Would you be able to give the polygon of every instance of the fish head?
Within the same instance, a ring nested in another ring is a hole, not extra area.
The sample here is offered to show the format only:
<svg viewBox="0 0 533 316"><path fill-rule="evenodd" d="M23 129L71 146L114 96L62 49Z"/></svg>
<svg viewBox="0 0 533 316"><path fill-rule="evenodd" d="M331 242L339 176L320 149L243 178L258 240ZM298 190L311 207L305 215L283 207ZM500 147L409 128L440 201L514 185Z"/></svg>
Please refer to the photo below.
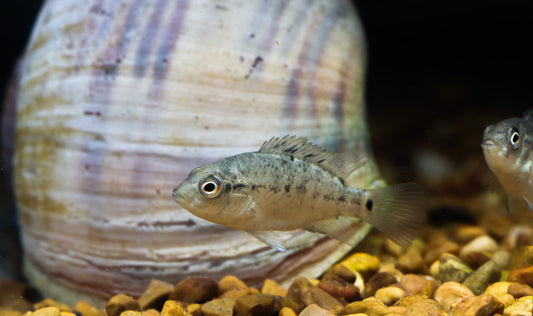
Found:
<svg viewBox="0 0 533 316"><path fill-rule="evenodd" d="M231 183L221 174L212 168L207 166L197 168L190 172L187 178L174 189L172 195L174 199L179 205L193 214L204 219L212 221L220 210L220 205L224 205L228 197L228 194L231 189Z"/></svg>
<svg viewBox="0 0 533 316"><path fill-rule="evenodd" d="M488 126L485 130L483 136L482 147L485 159L489 167L496 175L506 190L510 193L522 185L521 181L529 176L531 163L530 150L532 147L530 134L533 132L533 123L528 113L524 118L510 118L493 125Z"/></svg>

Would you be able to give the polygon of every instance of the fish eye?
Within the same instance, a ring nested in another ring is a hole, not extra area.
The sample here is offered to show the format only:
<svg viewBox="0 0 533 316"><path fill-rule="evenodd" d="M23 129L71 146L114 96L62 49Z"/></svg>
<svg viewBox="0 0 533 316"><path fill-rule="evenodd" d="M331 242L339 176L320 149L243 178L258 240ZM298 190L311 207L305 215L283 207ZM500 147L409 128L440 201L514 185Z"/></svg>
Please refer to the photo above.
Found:
<svg viewBox="0 0 533 316"><path fill-rule="evenodd" d="M222 179L217 175L209 175L199 182L199 186L198 187L201 194L205 197L210 198L214 198L218 196L222 193L224 185L224 183Z"/></svg>
<svg viewBox="0 0 533 316"><path fill-rule="evenodd" d="M520 134L518 130L519 129L513 128L510 132L510 137L509 139L512 146L515 147L520 143L520 138L521 140Z"/></svg>

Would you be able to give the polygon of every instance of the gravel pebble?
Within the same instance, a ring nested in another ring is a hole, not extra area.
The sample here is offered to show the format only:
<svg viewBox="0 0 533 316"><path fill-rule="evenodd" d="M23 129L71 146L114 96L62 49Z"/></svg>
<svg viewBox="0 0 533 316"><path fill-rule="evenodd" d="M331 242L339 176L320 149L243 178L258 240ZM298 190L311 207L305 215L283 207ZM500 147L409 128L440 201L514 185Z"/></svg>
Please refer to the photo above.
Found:
<svg viewBox="0 0 533 316"><path fill-rule="evenodd" d="M261 289L261 293L264 294L268 294L280 296L286 296L287 292L287 290L283 288L283 287L273 280L269 279L265 279L265 280Z"/></svg>
<svg viewBox="0 0 533 316"><path fill-rule="evenodd" d="M526 284L530 286L533 286L533 265L527 267L519 269L513 270L509 272L508 281L512 282L516 282Z"/></svg>
<svg viewBox="0 0 533 316"><path fill-rule="evenodd" d="M436 282L429 277L412 274L406 274L400 281L400 287L409 295L424 295L428 297L432 297L434 293L438 286Z"/></svg>
<svg viewBox="0 0 533 316"><path fill-rule="evenodd" d="M48 307L40 308L31 313L32 316L61 316L61 312L59 309L59 308L51 306L52 307Z"/></svg>
<svg viewBox="0 0 533 316"><path fill-rule="evenodd" d="M164 304L160 315L163 316L185 316L190 315L178 302L171 300L167 300Z"/></svg>
<svg viewBox="0 0 533 316"><path fill-rule="evenodd" d="M438 276L441 282L455 281L461 283L473 272L472 269L465 264L457 257L451 254L447 253L441 256L439 260L439 269Z"/></svg>
<svg viewBox="0 0 533 316"><path fill-rule="evenodd" d="M317 287L312 287L303 294L302 301L306 307L307 305L315 304L327 310L337 313L341 312L344 308L342 304L337 300L326 292L321 289Z"/></svg>
<svg viewBox="0 0 533 316"><path fill-rule="evenodd" d="M279 314L279 316L297 316L297 315L291 308L287 307L283 307L280 311Z"/></svg>
<svg viewBox="0 0 533 316"><path fill-rule="evenodd" d="M389 313L386 305L380 300L374 297L370 297L361 301L357 301L349 304L345 307L345 313L349 314L364 313L370 315L377 315L375 316L385 315Z"/></svg>
<svg viewBox="0 0 533 316"><path fill-rule="evenodd" d="M520 298L515 302L504 309L503 313L507 316L515 316L532 315L533 305L533 296L525 296Z"/></svg>
<svg viewBox="0 0 533 316"><path fill-rule="evenodd" d="M469 297L464 299L456 305L451 314L453 316L476 315L492 315L496 313L502 313L504 309L503 303L498 300L493 296L489 294L483 294L479 296Z"/></svg>
<svg viewBox="0 0 533 316"><path fill-rule="evenodd" d="M202 313L206 316L233 316L233 309L235 304L235 300L225 298L223 299L215 299L207 302L202 305L201 309Z"/></svg>
<svg viewBox="0 0 533 316"><path fill-rule="evenodd" d="M405 307L406 309L403 315L408 316L417 316L421 315L430 316L443 316L447 315L442 307L434 300L430 299L426 296L422 295L412 295L400 299L395 305L396 306Z"/></svg>
<svg viewBox="0 0 533 316"><path fill-rule="evenodd" d="M499 280L501 275L501 270L500 266L493 261L488 261L472 273L463 283L466 286L471 289L474 294L478 295L482 294L489 285Z"/></svg>
<svg viewBox="0 0 533 316"><path fill-rule="evenodd" d="M465 261L465 257L471 252L478 252L485 253L483 252L493 253L499 248L498 243L491 237L487 235L482 235L472 240L461 248L459 252L459 258Z"/></svg>
<svg viewBox="0 0 533 316"><path fill-rule="evenodd" d="M224 277L219 281L218 286L220 293L223 293L228 291L231 290L239 289L244 290L249 290L249 287L242 281L236 277L231 275L229 275Z"/></svg>
<svg viewBox="0 0 533 316"><path fill-rule="evenodd" d="M508 282L496 282L487 287L487 288L484 293L486 294L490 294L496 297L497 297L503 294L507 294L509 286L514 283Z"/></svg>
<svg viewBox="0 0 533 316"><path fill-rule="evenodd" d="M378 289L385 287L392 284L399 283L395 276L389 273L385 272L378 272L371 277L365 285L365 288L362 296L365 298L373 296Z"/></svg>
<svg viewBox="0 0 533 316"><path fill-rule="evenodd" d="M405 291L399 287L395 286L389 286L387 287L381 288L376 291L375 296L378 299L384 303L384 304L389 306L393 304L406 295Z"/></svg>
<svg viewBox="0 0 533 316"><path fill-rule="evenodd" d="M137 311L142 311L138 303L135 299L130 296L123 294L119 294L112 297L107 303L105 307L106 315L109 316L118 316L124 311L128 310Z"/></svg>
<svg viewBox="0 0 533 316"><path fill-rule="evenodd" d="M142 310L153 308L159 310L163 307L163 305L170 295L173 290L174 286L172 284L158 280L152 280L147 289L143 293L137 300Z"/></svg>
<svg viewBox="0 0 533 316"><path fill-rule="evenodd" d="M188 277L178 283L170 294L169 299L189 303L202 303L214 298L218 295L219 290L217 282L209 278L193 277Z"/></svg>
<svg viewBox="0 0 533 316"><path fill-rule="evenodd" d="M511 295L515 298L519 298L525 296L533 296L533 289L531 286L524 284L510 284L508 288L508 293Z"/></svg>
<svg viewBox="0 0 533 316"><path fill-rule="evenodd" d="M312 304L308 306L298 315L301 316L335 316L336 314L315 304Z"/></svg>
<svg viewBox="0 0 533 316"><path fill-rule="evenodd" d="M376 257L366 253L356 253L351 255L347 258L341 261L341 264L345 266L352 271L356 271L361 274L364 280L366 280L375 273L379 270L380 264L380 260Z"/></svg>
<svg viewBox="0 0 533 316"><path fill-rule="evenodd" d="M457 304L464 299L470 297L474 297L474 295L470 289L462 284L452 281L441 284L434 294L434 298L443 308L449 314Z"/></svg>
<svg viewBox="0 0 533 316"><path fill-rule="evenodd" d="M90 304L86 301L85 300L81 300L74 306L74 310L79 313L83 316L104 316L102 312L98 309Z"/></svg>

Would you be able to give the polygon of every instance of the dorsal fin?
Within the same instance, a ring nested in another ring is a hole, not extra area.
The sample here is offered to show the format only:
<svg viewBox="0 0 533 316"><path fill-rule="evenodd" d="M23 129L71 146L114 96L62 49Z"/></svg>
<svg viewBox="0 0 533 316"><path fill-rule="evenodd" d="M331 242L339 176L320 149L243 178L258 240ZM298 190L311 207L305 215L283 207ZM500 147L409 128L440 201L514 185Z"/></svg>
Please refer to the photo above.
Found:
<svg viewBox="0 0 533 316"><path fill-rule="evenodd" d="M342 178L348 177L352 172L366 163L366 160L362 157L358 159L346 159L340 154L327 151L326 149L315 145L307 141L307 138L288 135L282 138L274 137L268 141L265 142L259 150L258 153L268 153L285 155L295 157L317 165L335 175Z"/></svg>

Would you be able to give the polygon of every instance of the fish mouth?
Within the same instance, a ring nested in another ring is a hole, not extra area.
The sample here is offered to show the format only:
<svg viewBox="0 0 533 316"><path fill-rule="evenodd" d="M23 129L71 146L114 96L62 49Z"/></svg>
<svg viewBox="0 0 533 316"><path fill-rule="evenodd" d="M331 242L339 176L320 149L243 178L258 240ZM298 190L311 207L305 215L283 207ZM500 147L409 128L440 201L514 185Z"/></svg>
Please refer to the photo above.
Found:
<svg viewBox="0 0 533 316"><path fill-rule="evenodd" d="M173 199L179 204L183 203L185 199L184 196L179 193L179 187L177 187L173 189L172 195Z"/></svg>

